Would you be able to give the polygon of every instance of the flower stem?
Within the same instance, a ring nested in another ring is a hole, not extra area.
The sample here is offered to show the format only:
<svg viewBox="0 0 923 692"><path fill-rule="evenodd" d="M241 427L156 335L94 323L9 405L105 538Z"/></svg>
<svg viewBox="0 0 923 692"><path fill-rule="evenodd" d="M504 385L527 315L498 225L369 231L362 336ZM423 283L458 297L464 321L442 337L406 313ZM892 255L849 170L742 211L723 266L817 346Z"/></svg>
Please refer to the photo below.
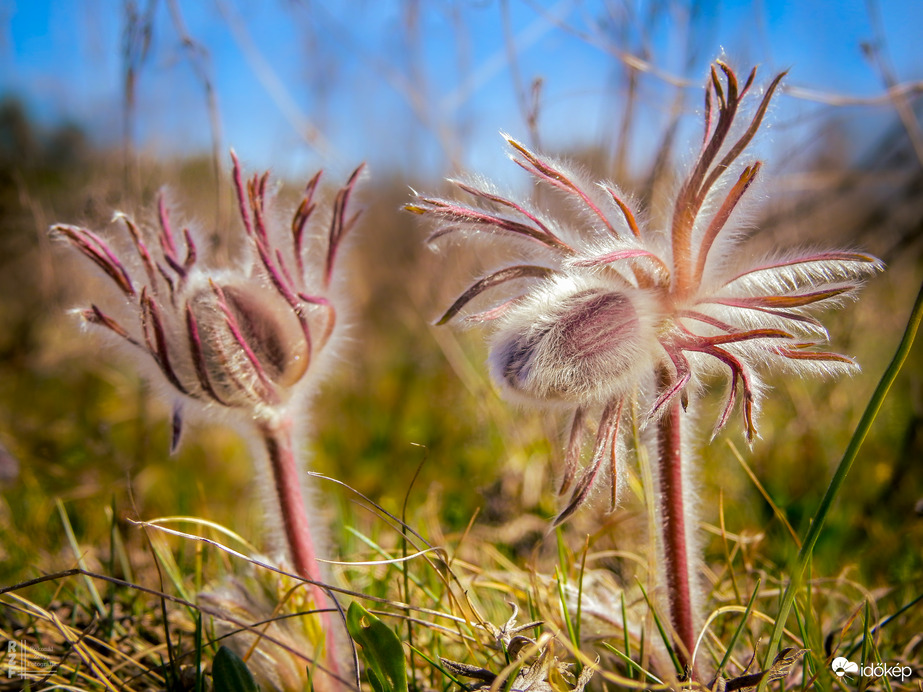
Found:
<svg viewBox="0 0 923 692"><path fill-rule="evenodd" d="M291 431L291 423L287 421L277 426L263 425L261 429L272 470L274 486L283 525L289 557L296 572L307 580L321 582L310 524L306 513L298 464L294 454Z"/></svg>
<svg viewBox="0 0 923 692"><path fill-rule="evenodd" d="M688 509L685 505L681 436L682 416L683 412L679 400L672 402L658 425L658 442L660 461L658 465L660 497L661 535L665 561L664 570L670 610L670 621L678 640L677 653L682 664L689 665L695 642L694 615L691 595L690 572L690 554L686 524Z"/></svg>
<svg viewBox="0 0 923 692"><path fill-rule="evenodd" d="M294 450L291 420L287 419L275 424L260 424L259 429L264 441L272 470L274 488L285 536L287 552L295 573L312 583L310 588L315 607L321 609L321 620L325 636L324 666L333 680L330 685L323 683L327 676L315 680L318 689L333 690L339 687L334 681L341 680L342 668L337 661L335 627L330 610L334 605L331 598L321 585L323 581L317 558L315 543L305 505L299 463Z"/></svg>

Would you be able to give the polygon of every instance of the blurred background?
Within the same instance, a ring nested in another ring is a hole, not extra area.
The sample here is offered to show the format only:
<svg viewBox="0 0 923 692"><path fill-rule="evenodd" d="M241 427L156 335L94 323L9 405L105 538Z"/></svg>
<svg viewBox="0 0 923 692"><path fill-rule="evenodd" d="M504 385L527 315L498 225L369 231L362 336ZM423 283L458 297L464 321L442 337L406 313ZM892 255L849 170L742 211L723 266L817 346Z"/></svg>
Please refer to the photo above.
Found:
<svg viewBox="0 0 923 692"><path fill-rule="evenodd" d="M0 584L73 563L55 502L61 498L91 566L109 537L107 511L123 517L191 514L218 521L251 538L258 533L259 509L247 501L252 473L247 446L232 430L200 426L169 456L169 413L131 365L105 349L67 313L87 295L74 257L49 242L46 229L57 221L105 229L114 209L144 215L161 186L219 245L238 230L228 175L232 147L250 172L271 169L294 192L320 167L335 184L362 160L371 166L359 198L365 210L346 264L354 308L345 349L311 412L315 468L346 481L392 510L400 510L416 469L423 464L408 501L410 517L426 517L429 538L463 530L477 512L476 531L511 555L527 554L556 510L553 488L563 422L553 415L521 411L501 401L485 376L482 336L429 326L470 278L458 253L430 254L415 219L399 210L411 188L438 192L446 175L471 170L523 190L526 177L506 159L499 131L546 151L573 159L658 208L700 141L702 89L710 62L721 55L742 73L758 64L760 82L789 69L757 148L767 165L754 245L861 247L884 258L890 270L866 288L861 301L829 319L835 349L858 357L864 374L846 382L778 381L761 420L762 438L749 451L733 425L707 451L702 491L706 522L716 522L722 502L729 530L763 538L761 558L779 564L794 550L786 529L735 458L736 447L796 531L803 531L899 338L919 284L923 201L923 133L920 126L923 67L919 47L923 2L817 2L420 0L315 2L307 0L0 0ZM858 574L869 587L913 583L921 574L923 534L923 397L918 346L862 454L817 553L825 574ZM321 489L343 523L362 521L348 497L331 487ZM587 511L568 530L580 535L602 520Z"/></svg>

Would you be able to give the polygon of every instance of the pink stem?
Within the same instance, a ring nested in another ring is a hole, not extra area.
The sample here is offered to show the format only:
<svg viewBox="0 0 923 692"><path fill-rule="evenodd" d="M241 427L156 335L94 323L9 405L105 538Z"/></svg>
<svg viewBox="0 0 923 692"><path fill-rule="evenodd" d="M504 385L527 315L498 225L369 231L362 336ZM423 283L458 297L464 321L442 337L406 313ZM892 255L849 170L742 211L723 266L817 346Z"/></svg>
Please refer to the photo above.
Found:
<svg viewBox="0 0 923 692"><path fill-rule="evenodd" d="M269 459L289 557L295 572L310 582L315 607L325 609L334 607L331 596L320 586L323 582L303 495L299 464L294 451L290 420L285 420L278 424L261 424L259 428L264 440ZM324 666L331 679L329 685L322 682L326 675L314 677L317 689L328 691L338 689L337 680L343 681L342 668L337 660L336 647L335 624L331 612L327 611L320 613L326 638L326 651L324 657Z"/></svg>
<svg viewBox="0 0 923 692"><path fill-rule="evenodd" d="M658 425L658 442L660 458L659 473L661 528L665 560L664 569L670 607L670 621L678 640L676 648L681 663L688 668L695 643L695 628L690 586L689 548L687 544L686 515L684 500L681 436L682 407L678 396L669 406Z"/></svg>

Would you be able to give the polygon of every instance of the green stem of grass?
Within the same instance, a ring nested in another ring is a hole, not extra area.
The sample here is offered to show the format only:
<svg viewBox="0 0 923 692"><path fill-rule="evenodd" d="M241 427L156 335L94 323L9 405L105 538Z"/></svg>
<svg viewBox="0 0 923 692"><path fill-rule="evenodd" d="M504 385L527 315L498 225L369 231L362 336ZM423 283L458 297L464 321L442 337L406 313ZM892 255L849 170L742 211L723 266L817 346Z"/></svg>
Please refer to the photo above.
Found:
<svg viewBox="0 0 923 692"><path fill-rule="evenodd" d="M862 625L863 629L862 655L861 659L864 663L870 660L872 637L870 631L871 609L869 599L864 602L864 609ZM859 691L863 692L867 689L869 682L868 677L860 674L859 685Z"/></svg>
<svg viewBox="0 0 923 692"><path fill-rule="evenodd" d="M674 666L675 671L677 675L682 675L685 669L685 665L680 659L674 649L673 643L664 626L647 592L639 580L638 585L652 615L657 629L666 650ZM644 631L642 629L642 654L641 659L643 662L643 635Z"/></svg>
<svg viewBox="0 0 923 692"><path fill-rule="evenodd" d="M731 657L734 648L738 639L748 623L754 604L759 593L762 579L758 578L741 620L727 645L726 651L717 669L716 677L721 676Z"/></svg>
<svg viewBox="0 0 923 692"><path fill-rule="evenodd" d="M838 467L815 514L800 551L788 585L783 596L779 614L776 620L764 660L764 670L768 667L774 659L779 648L784 628L796 596L802 586L804 575L825 521L852 465L890 389L897 377L911 349L923 315L923 286L921 286L902 339L894 356L879 382L854 433ZM764 692L768 680L764 677L756 692Z"/></svg>
<svg viewBox="0 0 923 692"><path fill-rule="evenodd" d="M577 632L575 628L567 605L566 590L566 580L563 570L556 566L555 573L559 597L568 637L575 650L579 650L579 642Z"/></svg>
<svg viewBox="0 0 923 692"><path fill-rule="evenodd" d="M580 646L582 641L581 636L583 589L587 557L589 549L590 536L586 535L585 544L582 554L578 579L577 599L575 620L573 624L572 640L575 650L579 654ZM577 654L575 664L575 676L579 678L584 668L583 659Z"/></svg>
<svg viewBox="0 0 923 692"><path fill-rule="evenodd" d="M76 559L77 564L81 569L86 570L87 568L68 515L63 503L60 498L56 498L55 503L68 541ZM105 618L107 615L106 609L97 589L90 579L84 577L84 582L99 616Z"/></svg>
<svg viewBox="0 0 923 692"><path fill-rule="evenodd" d="M620 596L622 626L623 628L624 650L625 656L630 659L631 655L631 649L625 600L625 594L623 590ZM628 677L633 678L632 668L628 668Z"/></svg>
<svg viewBox="0 0 923 692"><path fill-rule="evenodd" d="M409 572L409 565L407 559L408 549L407 526L407 509L412 490L426 461L426 456L419 463L409 484L403 501L401 519L401 530L402 572L405 603L410 603L411 596L409 592L410 581ZM410 651L410 680L416 680L416 665L413 627L411 615L411 611L407 608L407 641Z"/></svg>
<svg viewBox="0 0 923 692"><path fill-rule="evenodd" d="M602 646L618 657L627 667L627 671L626 676L633 679L636 672L641 676L645 676L649 681L663 686L664 682L642 668L642 666L636 662L628 655L620 651L606 641L601 642Z"/></svg>

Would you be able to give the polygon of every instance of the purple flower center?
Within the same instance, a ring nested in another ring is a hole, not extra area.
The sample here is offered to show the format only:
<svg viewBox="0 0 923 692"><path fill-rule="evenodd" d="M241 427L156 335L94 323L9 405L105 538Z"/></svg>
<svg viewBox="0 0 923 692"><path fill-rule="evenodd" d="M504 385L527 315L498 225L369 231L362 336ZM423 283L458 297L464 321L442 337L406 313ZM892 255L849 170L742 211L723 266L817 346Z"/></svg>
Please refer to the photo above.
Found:
<svg viewBox="0 0 923 692"><path fill-rule="evenodd" d="M638 317L634 307L625 295L618 293L594 294L589 291L574 296L575 305L567 312L563 313L553 330L558 341L562 359L598 358L622 339L630 337L637 331Z"/></svg>
<svg viewBox="0 0 923 692"><path fill-rule="evenodd" d="M552 309L536 310L540 305L524 306L521 323L512 325L512 332L493 349L494 373L513 390L539 399L574 399L603 397L629 373L644 356L640 351L641 324L635 307L630 298L622 293L589 289L572 294L561 300Z"/></svg>

